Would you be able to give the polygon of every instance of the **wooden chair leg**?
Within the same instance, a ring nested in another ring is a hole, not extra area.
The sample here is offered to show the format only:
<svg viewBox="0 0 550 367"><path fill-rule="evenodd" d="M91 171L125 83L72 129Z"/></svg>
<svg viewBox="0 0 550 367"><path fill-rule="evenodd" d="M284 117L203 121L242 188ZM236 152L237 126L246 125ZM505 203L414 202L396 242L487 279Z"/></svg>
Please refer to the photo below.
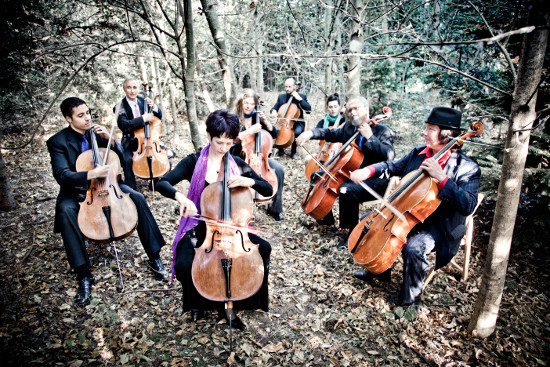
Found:
<svg viewBox="0 0 550 367"><path fill-rule="evenodd" d="M432 266L427 275L424 282L424 286L423 288L425 289L429 283L430 283L433 278L435 274L435 270L433 266Z"/></svg>
<svg viewBox="0 0 550 367"><path fill-rule="evenodd" d="M467 232L465 240L464 255L464 263L463 268L462 281L466 281L468 279L469 273L469 266L471 250L473 235L474 223L472 218L468 224L467 231Z"/></svg>

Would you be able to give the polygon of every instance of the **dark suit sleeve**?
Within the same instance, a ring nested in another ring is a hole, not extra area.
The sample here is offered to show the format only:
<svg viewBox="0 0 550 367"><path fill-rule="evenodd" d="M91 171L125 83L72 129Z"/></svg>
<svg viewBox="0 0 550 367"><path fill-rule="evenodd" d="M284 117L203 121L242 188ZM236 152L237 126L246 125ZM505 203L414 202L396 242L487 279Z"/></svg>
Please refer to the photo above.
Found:
<svg viewBox="0 0 550 367"><path fill-rule="evenodd" d="M162 119L162 113L161 109L157 106L157 111L153 111L153 115L158 118L161 119Z"/></svg>
<svg viewBox="0 0 550 367"><path fill-rule="evenodd" d="M343 127L335 129L326 128L326 129L321 128L317 128L312 131L313 134L312 139L317 140L324 140L328 142L337 142L344 143L344 135L345 124Z"/></svg>
<svg viewBox="0 0 550 367"><path fill-rule="evenodd" d="M88 186L87 173L86 171L81 172L77 172L72 169L75 162L69 162L66 142L62 142L55 137L47 141L47 146L51 159L51 163L54 177L60 186L73 188L83 190L87 190Z"/></svg>
<svg viewBox="0 0 550 367"><path fill-rule="evenodd" d="M378 125L373 132L373 135L363 143L362 149L364 153L369 155L369 160L374 161L389 161L393 160L395 155L393 143L393 132L388 128L382 125Z"/></svg>
<svg viewBox="0 0 550 367"><path fill-rule="evenodd" d="M279 95L277 99L276 103L272 108L270 111L271 112L275 111L278 112L279 108L284 104L283 99L282 97L285 95Z"/></svg>
<svg viewBox="0 0 550 367"><path fill-rule="evenodd" d="M299 94L302 99L299 103L301 107L305 112L310 113L311 111L311 106L307 100L307 96L304 94L300 94L299 92Z"/></svg>
<svg viewBox="0 0 550 367"><path fill-rule="evenodd" d="M272 195L273 191L271 184L256 173L249 165L244 162L241 158L234 156L233 158L239 167L242 173L242 176L246 177L251 178L256 182L251 188L256 191L261 195L267 197Z"/></svg>
<svg viewBox="0 0 550 367"><path fill-rule="evenodd" d="M405 170L413 158L417 156L419 151L425 147L420 147L412 150L405 156L398 160L394 161L386 161L374 164L372 166L375 170L375 176L377 176L383 172L383 170L387 172L389 176L396 176L401 177L405 175Z"/></svg>
<svg viewBox="0 0 550 367"><path fill-rule="evenodd" d="M133 119L133 113L123 106L122 105L120 109L119 115L117 119L117 124L120 130L125 134L130 134L134 132L134 130L138 129L144 126L145 122L142 116Z"/></svg>
<svg viewBox="0 0 550 367"><path fill-rule="evenodd" d="M452 206L460 214L464 216L470 215L474 210L477 204L477 196L479 189L479 184L481 173L479 166L476 163L465 156L463 156L458 172L456 176L456 181L449 178L440 192L438 197Z"/></svg>

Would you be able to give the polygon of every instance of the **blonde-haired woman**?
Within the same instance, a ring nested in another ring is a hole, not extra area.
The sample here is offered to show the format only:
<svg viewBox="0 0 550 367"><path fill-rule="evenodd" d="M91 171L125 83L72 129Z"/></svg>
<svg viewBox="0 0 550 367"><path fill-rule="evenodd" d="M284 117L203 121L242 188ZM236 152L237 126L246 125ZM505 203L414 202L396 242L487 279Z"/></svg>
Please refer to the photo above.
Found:
<svg viewBox="0 0 550 367"><path fill-rule="evenodd" d="M260 129L264 129L270 134L273 139L277 139L278 131L266 118L263 112L258 112L260 122L259 126L255 124L256 118L256 106L259 105L259 96L253 89L245 89L239 96L235 105L234 112L238 117L241 125L241 131L239 134L239 141L231 149L231 154L239 156L242 151L241 141L248 136L257 133ZM277 221L283 220L282 211L283 211L282 202L282 196L284 180L284 170L282 166L270 158L268 162L271 168L273 168L277 177L278 183L277 191L268 206L267 213Z"/></svg>

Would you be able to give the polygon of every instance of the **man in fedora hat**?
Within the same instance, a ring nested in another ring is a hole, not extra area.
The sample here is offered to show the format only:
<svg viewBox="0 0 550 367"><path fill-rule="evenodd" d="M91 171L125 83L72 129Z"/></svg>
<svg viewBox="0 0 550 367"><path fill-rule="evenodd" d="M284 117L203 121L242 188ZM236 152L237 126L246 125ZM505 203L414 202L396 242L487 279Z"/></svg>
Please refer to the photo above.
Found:
<svg viewBox="0 0 550 367"><path fill-rule="evenodd" d="M441 204L426 220L413 228L402 251L403 261L403 279L399 299L400 305L413 305L418 309L422 306L421 295L425 278L430 266L427 256L432 251L436 251L435 270L448 264L458 250L460 242L466 230L465 223L466 217L475 210L481 172L479 166L456 146L444 154L436 161L433 156L444 148L446 144L460 133L461 111L446 107L434 107L427 119L424 133L425 145L416 147L404 157L396 161L388 161L374 164L350 173L352 181L359 182L385 171L391 176L403 176L412 171L419 169L423 170L437 182ZM377 280L390 282L390 270L389 268L386 272L376 275L364 270L355 272L352 276L365 281Z"/></svg>

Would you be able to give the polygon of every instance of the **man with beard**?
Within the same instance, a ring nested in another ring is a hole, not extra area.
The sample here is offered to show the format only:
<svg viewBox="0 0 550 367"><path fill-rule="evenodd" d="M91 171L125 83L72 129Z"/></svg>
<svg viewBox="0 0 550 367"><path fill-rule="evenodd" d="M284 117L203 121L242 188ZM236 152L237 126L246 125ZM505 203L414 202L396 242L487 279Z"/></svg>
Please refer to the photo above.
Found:
<svg viewBox="0 0 550 367"><path fill-rule="evenodd" d="M354 143L362 150L363 158L360 168L383 161L390 161L394 159L393 132L387 126L379 124L369 124L369 105L366 98L360 96L351 98L347 104L348 121L339 129L319 128L302 133L297 139L297 145L301 146L310 139L323 140L330 142L346 143L358 130L359 134ZM347 248L347 241L350 233L359 221L359 209L360 203L372 200L375 198L359 184L349 181L340 186L338 193L340 209L340 229L347 230L344 241L339 244L338 248ZM388 185L388 178L382 174L365 180L364 183L382 195ZM336 222L331 210L328 215L317 223L323 225L331 225Z"/></svg>

